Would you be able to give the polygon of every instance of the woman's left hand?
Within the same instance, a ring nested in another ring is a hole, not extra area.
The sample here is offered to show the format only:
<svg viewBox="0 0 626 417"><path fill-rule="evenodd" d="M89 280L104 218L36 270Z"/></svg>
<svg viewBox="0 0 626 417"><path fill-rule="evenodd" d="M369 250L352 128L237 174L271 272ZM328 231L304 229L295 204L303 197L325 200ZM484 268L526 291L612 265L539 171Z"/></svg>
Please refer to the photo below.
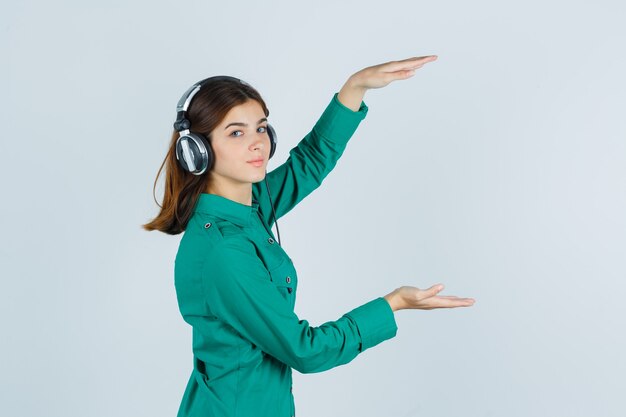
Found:
<svg viewBox="0 0 626 417"><path fill-rule="evenodd" d="M431 56L415 57L399 61L393 61L365 68L352 75L348 81L354 88L370 89L383 87L396 80L403 80L409 78L415 74L415 70L419 69L425 64L433 61L437 59L437 55L429 55Z"/></svg>
<svg viewBox="0 0 626 417"><path fill-rule="evenodd" d="M384 87L393 81L407 79L414 75L416 70L420 68L425 64L433 61L437 59L437 55L428 55L430 56L414 57L398 61L392 61L365 68L350 76L340 91L338 97L339 101L347 107L354 111L358 111L365 92L369 89Z"/></svg>

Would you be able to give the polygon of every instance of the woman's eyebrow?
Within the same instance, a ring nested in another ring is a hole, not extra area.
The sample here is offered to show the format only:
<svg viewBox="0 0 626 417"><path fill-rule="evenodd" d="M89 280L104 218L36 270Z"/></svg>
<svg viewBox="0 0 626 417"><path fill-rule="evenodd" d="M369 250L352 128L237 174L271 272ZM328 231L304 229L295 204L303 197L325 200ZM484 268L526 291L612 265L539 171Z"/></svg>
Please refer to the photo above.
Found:
<svg viewBox="0 0 626 417"><path fill-rule="evenodd" d="M225 127L225 131L228 127L233 126L240 126L247 127L248 125L248 124L240 122L234 122L229 124ZM259 124L263 122L268 120L267 119L267 118L262 118L256 123Z"/></svg>

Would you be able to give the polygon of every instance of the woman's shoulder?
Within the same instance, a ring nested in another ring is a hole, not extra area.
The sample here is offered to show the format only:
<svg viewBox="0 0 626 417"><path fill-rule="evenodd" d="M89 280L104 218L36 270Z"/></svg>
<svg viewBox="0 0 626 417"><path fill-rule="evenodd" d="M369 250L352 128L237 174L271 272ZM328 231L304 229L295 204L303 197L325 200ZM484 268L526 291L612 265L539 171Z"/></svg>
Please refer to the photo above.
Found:
<svg viewBox="0 0 626 417"><path fill-rule="evenodd" d="M254 251L254 245L241 226L235 224L227 220L206 214L196 213L189 221L186 229L180 242L177 257L179 259L188 254L194 257L221 259L229 251L235 248L240 250L243 249Z"/></svg>

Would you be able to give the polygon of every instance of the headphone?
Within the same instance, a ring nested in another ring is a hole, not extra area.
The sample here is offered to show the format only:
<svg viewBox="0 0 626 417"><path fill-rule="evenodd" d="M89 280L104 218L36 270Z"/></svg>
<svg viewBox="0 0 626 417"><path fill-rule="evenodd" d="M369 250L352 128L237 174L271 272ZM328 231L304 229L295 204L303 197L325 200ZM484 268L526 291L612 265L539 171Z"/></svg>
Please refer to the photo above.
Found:
<svg viewBox="0 0 626 417"><path fill-rule="evenodd" d="M191 123L187 118L187 112L193 98L201 89L204 86L211 82L227 80L245 85L252 88L251 85L240 79L229 76L213 76L200 81L191 86L183 95L178 102L176 110L177 116L173 126L176 131L179 132L179 137L176 142L175 151L176 158L183 169L188 172L194 175L200 175L211 169L215 158L209 141L204 135L191 131ZM277 143L277 136L273 127L269 123L267 126L267 132L270 139L270 150L269 159L271 159L275 152ZM276 225L279 246L282 246L280 242L280 235L268 184L265 177L265 182L270 200L274 222Z"/></svg>

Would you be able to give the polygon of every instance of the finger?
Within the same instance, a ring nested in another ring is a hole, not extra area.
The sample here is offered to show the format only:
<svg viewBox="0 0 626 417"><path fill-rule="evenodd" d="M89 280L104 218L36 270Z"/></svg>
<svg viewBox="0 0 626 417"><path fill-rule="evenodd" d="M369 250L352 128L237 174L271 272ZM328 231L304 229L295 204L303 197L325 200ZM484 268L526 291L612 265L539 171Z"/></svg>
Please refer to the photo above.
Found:
<svg viewBox="0 0 626 417"><path fill-rule="evenodd" d="M430 56L425 56L407 59L399 62L404 62L411 68L415 68L420 67L430 62L436 61L437 57L436 55L428 55Z"/></svg>
<svg viewBox="0 0 626 417"><path fill-rule="evenodd" d="M407 79L411 77L415 74L415 70L402 70L404 71L388 72L384 72L382 75L382 81L384 85L388 85L390 83L394 81Z"/></svg>
<svg viewBox="0 0 626 417"><path fill-rule="evenodd" d="M425 290L423 290L423 296L419 298L424 299L434 297L440 292L442 291L444 287L443 284L436 284Z"/></svg>
<svg viewBox="0 0 626 417"><path fill-rule="evenodd" d="M455 296L447 296L439 295L436 297L441 298L448 299L457 300L461 299L461 297Z"/></svg>
<svg viewBox="0 0 626 417"><path fill-rule="evenodd" d="M394 76L394 80L398 80L405 79L412 77L415 73L415 72L414 68L413 70L407 70L399 71L392 73Z"/></svg>
<svg viewBox="0 0 626 417"><path fill-rule="evenodd" d="M469 306L473 304L474 300L467 298L446 298L442 296L436 296L421 300L421 308L426 309L453 308L458 307Z"/></svg>
<svg viewBox="0 0 626 417"><path fill-rule="evenodd" d="M431 56L414 57L403 60L397 61L391 61L382 65L382 70L392 72L402 70L412 69L416 69L420 67L429 62L431 62L437 59L437 55L429 55Z"/></svg>
<svg viewBox="0 0 626 417"><path fill-rule="evenodd" d="M406 62L417 61L421 60L424 61L430 61L435 60L437 59L437 55L425 55L427 56L412 57L402 60L396 61L399 62Z"/></svg>
<svg viewBox="0 0 626 417"><path fill-rule="evenodd" d="M440 297L433 297L430 301L435 308L446 308L465 307L472 306L475 302L475 300L471 298L460 298L452 299Z"/></svg>

